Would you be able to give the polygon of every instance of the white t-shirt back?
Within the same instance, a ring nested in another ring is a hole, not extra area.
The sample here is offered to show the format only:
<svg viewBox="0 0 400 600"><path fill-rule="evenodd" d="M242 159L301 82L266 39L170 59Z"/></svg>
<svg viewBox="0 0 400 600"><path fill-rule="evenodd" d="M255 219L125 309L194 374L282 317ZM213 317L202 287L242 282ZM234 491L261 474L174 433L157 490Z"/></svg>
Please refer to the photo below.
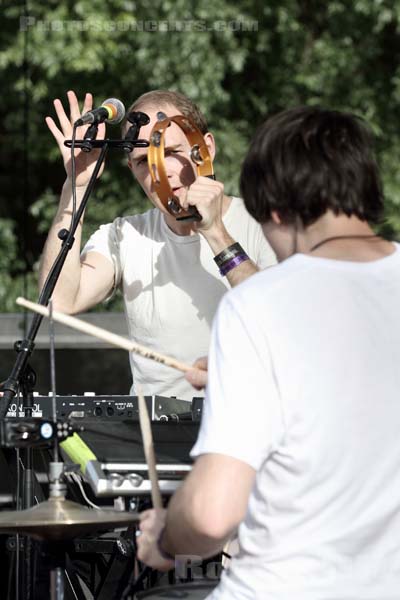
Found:
<svg viewBox="0 0 400 600"><path fill-rule="evenodd" d="M250 497L247 514L239 529L240 550L211 598L217 600L398 600L400 591L400 247L396 243L396 251L383 259L366 263L336 261L297 254L276 267L257 274L227 294L220 304L213 331L210 355L209 383L200 433L192 454L220 453L242 460L257 470L256 482Z"/></svg>

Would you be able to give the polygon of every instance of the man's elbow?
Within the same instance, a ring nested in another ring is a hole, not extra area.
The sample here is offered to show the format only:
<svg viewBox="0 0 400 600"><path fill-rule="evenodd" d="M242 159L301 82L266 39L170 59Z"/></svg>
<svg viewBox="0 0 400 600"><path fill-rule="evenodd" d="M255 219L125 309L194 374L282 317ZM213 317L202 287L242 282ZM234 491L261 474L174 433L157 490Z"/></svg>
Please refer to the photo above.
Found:
<svg viewBox="0 0 400 600"><path fill-rule="evenodd" d="M66 302L61 299L57 299L56 297L52 297L52 307L54 311L60 312L68 315L72 315L77 313L79 311L75 310L75 309L73 304Z"/></svg>
<svg viewBox="0 0 400 600"><path fill-rule="evenodd" d="M198 535L216 542L221 542L227 539L236 529L242 518L242 515L239 516L236 511L224 503L219 505L217 502L209 501L207 506L199 498L198 502L193 502L190 518L194 529Z"/></svg>
<svg viewBox="0 0 400 600"><path fill-rule="evenodd" d="M200 536L209 540L217 544L222 543L229 538L233 531L237 528L223 519L215 518L210 518L206 520L202 520L195 525L196 533Z"/></svg>

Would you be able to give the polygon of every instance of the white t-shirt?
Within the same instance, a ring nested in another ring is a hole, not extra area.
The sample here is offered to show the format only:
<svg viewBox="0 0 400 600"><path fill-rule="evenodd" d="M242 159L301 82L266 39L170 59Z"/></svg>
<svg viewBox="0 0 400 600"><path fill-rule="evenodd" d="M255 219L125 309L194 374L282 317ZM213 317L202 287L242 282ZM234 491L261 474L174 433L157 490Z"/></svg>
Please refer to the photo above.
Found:
<svg viewBox="0 0 400 600"><path fill-rule="evenodd" d="M240 550L210 600L396 600L400 599L400 247L397 243L395 253L380 260L364 263L336 261L297 254L280 265L257 274L228 293L220 304L212 334L207 395L200 433L192 454L218 453L234 457L252 466L257 472L255 484L250 496L247 514L239 529Z"/></svg>
<svg viewBox="0 0 400 600"><path fill-rule="evenodd" d="M226 277L221 277L213 259L214 255L205 239L200 235L180 236L173 233L166 224L162 213L156 208L143 214L115 219L113 223L101 226L89 240L83 250L83 256L91 251L99 252L113 262L115 271L115 285L121 287L124 299L129 337L137 343L185 362L190 365L200 356L208 354L212 320L220 300L229 287ZM139 383L145 395L175 396L181 399L191 400L196 393L180 372L150 360L131 353L130 359L134 382ZM241 199L234 197L222 221L233 238L239 242L253 260L262 269L276 262L274 254L264 237L260 225L248 214Z"/></svg>

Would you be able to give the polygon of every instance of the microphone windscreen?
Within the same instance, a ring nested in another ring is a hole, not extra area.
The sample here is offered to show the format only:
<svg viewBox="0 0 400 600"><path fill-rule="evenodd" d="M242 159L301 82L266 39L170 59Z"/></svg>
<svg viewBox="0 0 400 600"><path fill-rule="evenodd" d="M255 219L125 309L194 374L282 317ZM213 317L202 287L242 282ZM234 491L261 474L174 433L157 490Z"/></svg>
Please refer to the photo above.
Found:
<svg viewBox="0 0 400 600"><path fill-rule="evenodd" d="M109 98L102 103L102 106L106 108L110 111L111 115L106 121L108 123L116 124L120 123L123 119L125 115L125 108L123 103L119 100L115 98Z"/></svg>

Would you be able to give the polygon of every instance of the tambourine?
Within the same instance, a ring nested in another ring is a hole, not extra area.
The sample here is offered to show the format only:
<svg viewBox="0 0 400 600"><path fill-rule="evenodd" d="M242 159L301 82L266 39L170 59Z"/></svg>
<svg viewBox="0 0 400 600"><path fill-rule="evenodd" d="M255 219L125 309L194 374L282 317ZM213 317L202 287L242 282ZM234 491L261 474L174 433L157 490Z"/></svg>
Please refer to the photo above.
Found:
<svg viewBox="0 0 400 600"><path fill-rule="evenodd" d="M167 117L162 113L160 113L160 119L155 124L151 132L150 136L148 152L148 164L155 190L161 202L171 215L175 216L177 220L194 221L200 221L202 217L194 206L186 210L181 207L179 200L174 194L169 182L165 167L165 159L164 138L166 129L172 122L177 124L185 134L191 146L190 157L194 164L196 165L197 175L205 176L215 179L213 171L212 160L203 136L201 132L190 119L181 115Z"/></svg>

